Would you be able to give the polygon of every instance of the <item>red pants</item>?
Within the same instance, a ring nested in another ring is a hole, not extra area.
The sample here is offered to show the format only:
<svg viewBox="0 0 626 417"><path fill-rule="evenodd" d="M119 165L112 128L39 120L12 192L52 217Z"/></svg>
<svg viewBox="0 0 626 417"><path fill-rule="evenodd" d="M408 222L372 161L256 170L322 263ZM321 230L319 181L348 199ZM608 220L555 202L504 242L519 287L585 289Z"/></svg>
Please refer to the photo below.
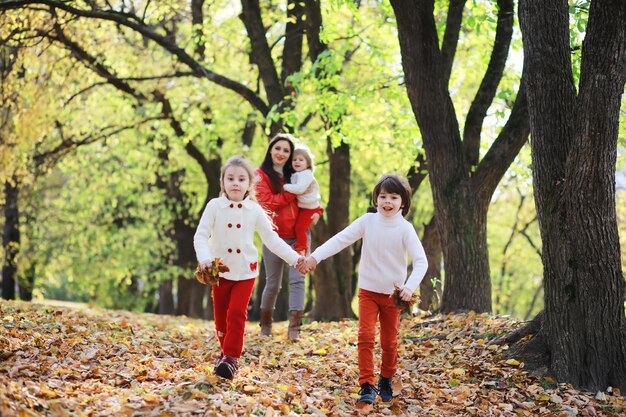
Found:
<svg viewBox="0 0 626 417"><path fill-rule="evenodd" d="M395 304L389 295L359 289L358 295L359 299L358 357L359 373L359 384L368 383L375 385L374 370L374 348L377 319L380 321L380 339L382 354L381 375L386 378L391 378L397 370L397 337L401 311Z"/></svg>
<svg viewBox="0 0 626 417"><path fill-rule="evenodd" d="M212 292L214 311L214 319L216 331L222 353L235 358L239 358L242 353L248 305L255 283L255 278L241 281L235 281L219 278L220 286L212 286Z"/></svg>
<svg viewBox="0 0 626 417"><path fill-rule="evenodd" d="M294 250L299 253L304 254L308 252L308 230L312 223L312 216L317 213L321 216L325 210L321 207L313 209L299 208L295 226L296 240L294 246Z"/></svg>

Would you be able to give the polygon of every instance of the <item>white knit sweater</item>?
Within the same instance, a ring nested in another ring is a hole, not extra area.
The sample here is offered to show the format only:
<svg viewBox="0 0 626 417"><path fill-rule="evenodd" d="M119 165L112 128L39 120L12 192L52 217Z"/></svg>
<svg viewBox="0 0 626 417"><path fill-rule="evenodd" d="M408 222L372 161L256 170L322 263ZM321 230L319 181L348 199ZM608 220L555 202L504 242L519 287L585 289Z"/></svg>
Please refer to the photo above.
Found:
<svg viewBox="0 0 626 417"><path fill-rule="evenodd" d="M379 213L369 213L360 217L347 227L315 250L311 255L317 262L321 261L337 253L359 239L363 239L361 258L359 266L358 287L370 291L385 294L391 294L394 290L394 283L401 287L405 287L414 292L418 287L426 272L428 264L424 250L412 224L402 217L401 210L393 218L387 218ZM408 256L412 259L413 269L411 275L407 278Z"/></svg>

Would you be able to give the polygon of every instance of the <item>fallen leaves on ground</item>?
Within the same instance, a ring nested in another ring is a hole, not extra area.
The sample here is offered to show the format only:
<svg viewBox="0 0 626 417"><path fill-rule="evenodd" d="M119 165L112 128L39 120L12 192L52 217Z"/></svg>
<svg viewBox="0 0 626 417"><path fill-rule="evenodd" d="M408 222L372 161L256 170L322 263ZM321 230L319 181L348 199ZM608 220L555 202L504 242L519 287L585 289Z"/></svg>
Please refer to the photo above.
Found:
<svg viewBox="0 0 626 417"><path fill-rule="evenodd" d="M396 395L390 403L379 402L367 410L357 409L357 322L309 323L303 326L302 339L290 344L286 337L286 323L275 323L273 339L261 337L256 323L248 324L245 349L237 377L232 381L222 380L212 373L219 351L211 322L186 318L103 310L95 308L82 309L32 303L0 301L0 415L5 416L148 416L338 416L361 415L403 416L618 416L626 411L625 400L616 389L608 393L584 393L547 378L537 379L523 371L523 362L501 358L507 347L487 342L513 329L517 325L508 318L471 314L403 318L400 331L399 370L393 384ZM381 354L376 348L377 364Z"/></svg>

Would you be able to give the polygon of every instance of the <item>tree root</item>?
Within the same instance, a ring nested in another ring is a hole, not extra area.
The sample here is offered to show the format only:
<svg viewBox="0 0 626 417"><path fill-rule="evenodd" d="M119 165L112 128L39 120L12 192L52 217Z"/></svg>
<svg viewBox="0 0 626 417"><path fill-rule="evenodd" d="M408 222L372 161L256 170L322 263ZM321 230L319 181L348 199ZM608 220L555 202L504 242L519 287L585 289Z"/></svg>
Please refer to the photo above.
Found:
<svg viewBox="0 0 626 417"><path fill-rule="evenodd" d="M509 358L514 358L524 362L524 369L535 377L542 377L548 374L550 363L550 353L543 328L544 313L542 311L526 325L512 332L493 341L492 343L503 344L509 344L510 347L506 355Z"/></svg>

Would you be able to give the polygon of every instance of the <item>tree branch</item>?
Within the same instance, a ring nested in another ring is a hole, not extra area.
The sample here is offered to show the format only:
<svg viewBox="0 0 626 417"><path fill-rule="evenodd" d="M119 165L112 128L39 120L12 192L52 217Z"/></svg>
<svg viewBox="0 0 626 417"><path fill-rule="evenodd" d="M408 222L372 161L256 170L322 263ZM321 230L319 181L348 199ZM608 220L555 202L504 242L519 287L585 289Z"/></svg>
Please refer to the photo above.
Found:
<svg viewBox="0 0 626 417"><path fill-rule="evenodd" d="M528 103L526 95L525 81L523 76L516 99L507 122L491 147L476 169L475 175L471 179L473 188L477 195L491 196L505 172L518 154L520 150L525 143L530 133L530 125L528 111ZM489 202L489 197L479 201Z"/></svg>
<svg viewBox="0 0 626 417"><path fill-rule="evenodd" d="M281 102L284 95L277 72L266 37L266 32L262 21L261 12L258 0L241 0L242 10L240 18L244 24L250 40L251 44L250 56L253 63L257 65L259 73L264 85L270 105L273 106Z"/></svg>
<svg viewBox="0 0 626 417"><path fill-rule="evenodd" d="M207 69L176 44L169 41L167 37L157 34L142 23L138 17L131 14L112 11L90 10L79 9L66 2L57 0L8 0L0 3L0 11L5 10L19 9L27 5L36 4L46 5L63 10L75 16L110 21L129 28L139 33L146 38L153 41L176 57L181 62L189 67L197 78L205 78L219 85L236 93L244 99L265 116L269 113L269 107L256 93L242 84Z"/></svg>
<svg viewBox="0 0 626 417"><path fill-rule="evenodd" d="M80 146L91 144L110 137L127 130L134 129L138 126L153 121L162 119L159 117L151 117L123 126L107 126L96 132L88 134L77 140L74 140L73 136L67 137L63 134L63 125L56 120L55 125L61 137L61 143L49 150L42 152L37 152L33 155L33 159L35 166L36 173L44 170L56 164L60 159L71 151Z"/></svg>
<svg viewBox="0 0 626 417"><path fill-rule="evenodd" d="M499 11L494 44L489 64L480 86L471 105L466 119L463 136L465 158L469 168L478 164L480 147L480 139L483 123L488 109L492 102L503 74L512 37L514 16L513 11L513 0L498 0Z"/></svg>
<svg viewBox="0 0 626 417"><path fill-rule="evenodd" d="M451 0L449 5L445 31L442 44L443 74L444 80L448 85L457 47L462 20L463 11L466 0Z"/></svg>

